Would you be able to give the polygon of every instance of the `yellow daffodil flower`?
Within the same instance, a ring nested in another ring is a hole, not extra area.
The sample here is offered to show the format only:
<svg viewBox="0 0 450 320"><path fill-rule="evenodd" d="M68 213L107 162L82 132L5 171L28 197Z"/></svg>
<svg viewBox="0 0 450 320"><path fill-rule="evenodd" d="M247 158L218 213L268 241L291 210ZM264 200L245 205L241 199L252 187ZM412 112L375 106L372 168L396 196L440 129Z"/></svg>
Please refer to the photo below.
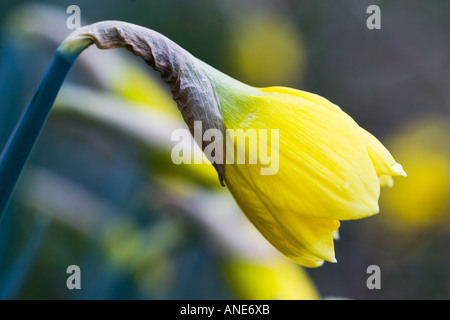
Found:
<svg viewBox="0 0 450 320"><path fill-rule="evenodd" d="M148 64L161 73L163 79L171 88L173 97L195 139L219 174L220 182L224 182L245 214L259 230L277 249L297 263L310 267L320 266L324 261L336 262L332 237L337 233L341 220L358 219L377 213L381 185L392 185L392 175L406 175L402 168L378 140L359 126L337 106L322 97L303 91L280 87L258 88L249 86L231 78L199 60L167 38L157 32L138 26L118 21L105 21L81 28L68 37L58 49L58 54L68 61L91 43L102 49L125 47L136 55L141 56ZM198 122L202 124L202 134L215 129L233 140L238 129L255 130L259 133L258 151L254 151L255 143L242 145L226 144L223 159L228 160L231 152L238 151L238 161L216 162L217 158L211 159L213 153L206 154L207 143L194 137ZM258 159L253 163L239 163L239 152L243 150L249 159ZM272 174L263 174L263 169L268 169L268 160L277 160ZM264 136L262 131L276 130L276 135ZM261 155L261 149L270 150L270 157Z"/></svg>
<svg viewBox="0 0 450 320"><path fill-rule="evenodd" d="M278 149L279 155L279 171L272 175L260 175L260 165L225 164L225 180L227 186L243 211L264 236L279 250L291 259L304 266L313 267L321 265L324 260L334 262L333 235L339 227L339 220L357 219L373 215L379 211L378 200L380 193L380 184L390 184L391 176L406 175L402 168L378 140L359 126L337 106L324 98L311 93L283 87L253 88L226 77L215 80L226 129L235 129L243 127L257 129L279 128L279 145Z"/></svg>

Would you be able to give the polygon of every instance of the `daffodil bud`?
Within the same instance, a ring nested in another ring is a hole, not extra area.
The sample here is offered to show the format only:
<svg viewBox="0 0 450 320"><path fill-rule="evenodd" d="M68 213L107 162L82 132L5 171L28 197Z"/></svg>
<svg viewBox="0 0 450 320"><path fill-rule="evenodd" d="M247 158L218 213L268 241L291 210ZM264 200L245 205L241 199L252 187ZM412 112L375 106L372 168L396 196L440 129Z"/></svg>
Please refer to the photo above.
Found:
<svg viewBox="0 0 450 320"><path fill-rule="evenodd" d="M93 43L100 49L106 49L122 47L143 58L148 64L161 73L163 80L168 83L180 111L195 140L218 172L221 183L226 185L243 212L273 246L295 262L308 267L319 267L324 261L335 262L334 242L341 220L358 219L378 213L378 201L381 186L393 186L392 176L406 176L401 165L396 162L388 151L376 138L356 124L354 120L333 103L317 95L303 91L281 87L257 88L246 85L220 72L196 58L173 42L155 31L131 24L117 21L105 21L80 28L70 35L60 46L56 55L58 64L62 58L69 66L83 49ZM208 147L203 140L209 129L221 133L223 151L218 158L206 152ZM44 81L43 91L31 100L32 111L41 97L46 97L49 82ZM7 166L0 166L8 169L15 160L5 156ZM33 113L21 127L27 129L33 118ZM28 136L26 130L19 130L21 139ZM242 133L244 144L234 143ZM44 99L44 105L49 106L52 99ZM245 142L249 137L256 137L255 141ZM201 134L195 134L199 122Z"/></svg>
<svg viewBox="0 0 450 320"><path fill-rule="evenodd" d="M315 94L283 87L255 88L231 78L199 60L170 40L155 31L127 23L115 21L106 21L84 27L74 32L60 47L61 51L73 51L72 44L88 39L101 49L124 47L136 55L141 56L148 64L161 73L163 80L169 84L174 99L195 140L205 153L205 145L201 140L208 129L218 130L224 138L222 160L206 154L218 172L221 183L225 183L241 209L269 242L293 261L308 267L317 267L325 261L336 262L333 241L342 220L363 218L378 213L378 201L381 185L393 185L393 175L406 175L401 167L378 140L359 126L335 104ZM245 142L249 130L255 130L256 141ZM234 140L239 133L244 133L244 144L236 144ZM195 131L197 123L201 123L201 135L196 135ZM272 158L260 151L269 148ZM276 162L274 168L268 168L271 161ZM269 174L263 169L273 169Z"/></svg>

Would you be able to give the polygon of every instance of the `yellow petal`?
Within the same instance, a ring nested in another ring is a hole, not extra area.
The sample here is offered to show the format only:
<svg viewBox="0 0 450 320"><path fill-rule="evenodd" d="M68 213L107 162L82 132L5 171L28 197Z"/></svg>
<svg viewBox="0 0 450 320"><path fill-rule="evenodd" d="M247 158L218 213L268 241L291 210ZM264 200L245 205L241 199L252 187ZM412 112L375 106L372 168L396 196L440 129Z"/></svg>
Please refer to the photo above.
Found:
<svg viewBox="0 0 450 320"><path fill-rule="evenodd" d="M388 175L381 175L379 176L380 186L383 187L392 187L394 185L394 181L392 177Z"/></svg>
<svg viewBox="0 0 450 320"><path fill-rule="evenodd" d="M381 142L368 132L360 127L359 126L360 135L366 145L369 155L372 161L374 167L378 175L407 176L400 164L396 162L392 156L389 152L381 143Z"/></svg>
<svg viewBox="0 0 450 320"><path fill-rule="evenodd" d="M261 90L266 92L292 95L302 99L305 99L336 112L337 116L341 117L349 122L349 124L354 126L360 132L356 133L362 139L366 146L370 157L377 173L380 177L381 174L399 176L407 176L401 165L396 162L388 150L382 145L380 141L367 131L359 126L351 117L344 112L339 107L328 100L316 94L291 88L279 87L262 88Z"/></svg>
<svg viewBox="0 0 450 320"><path fill-rule="evenodd" d="M247 177L261 199L272 199L271 205L274 211L287 211L310 217L343 220L360 218L378 213L379 180L364 143L358 135L360 129L334 111L308 100L298 100L294 95L272 94L254 98L247 106L248 114L253 114L251 128L256 129L279 128L279 170L275 175L261 176L259 165L241 165L239 174ZM226 128L238 128L244 119L235 116L225 117Z"/></svg>
<svg viewBox="0 0 450 320"><path fill-rule="evenodd" d="M293 213L287 210L279 211L274 211L273 207L271 203L273 199L269 198L262 199L251 185L251 182L245 180L240 172L235 170L243 167L239 165L226 165L226 184L238 204L249 219L270 243L276 247L277 249L297 263L310 267L315 267L321 265L324 260L335 262L333 243L333 233L339 228L339 221L335 220L313 218L301 216L297 213Z"/></svg>

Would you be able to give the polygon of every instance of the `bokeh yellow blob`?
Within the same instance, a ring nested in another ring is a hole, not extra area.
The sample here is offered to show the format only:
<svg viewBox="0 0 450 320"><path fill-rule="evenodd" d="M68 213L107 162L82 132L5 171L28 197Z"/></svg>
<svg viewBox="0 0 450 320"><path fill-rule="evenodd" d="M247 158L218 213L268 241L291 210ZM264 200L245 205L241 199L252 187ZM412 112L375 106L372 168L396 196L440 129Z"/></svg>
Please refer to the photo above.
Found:
<svg viewBox="0 0 450 320"><path fill-rule="evenodd" d="M251 260L230 260L225 263L225 273L232 288L239 299L250 300L315 300L321 298L315 286L304 269L284 259L275 259L267 263L255 262L253 264Z"/></svg>
<svg viewBox="0 0 450 320"><path fill-rule="evenodd" d="M132 63L128 63L125 59L122 61L123 67L116 71L116 76L110 77L108 79L111 90L119 95L132 101L139 102L138 106L143 106L145 105L152 108L156 108L178 119L182 119L175 103L167 90L166 92L159 82L151 77L145 72L138 68L140 67Z"/></svg>
<svg viewBox="0 0 450 320"><path fill-rule="evenodd" d="M409 232L423 230L441 223L450 216L450 147L449 143L450 133L450 122L440 119L434 119L429 118L415 121L406 125L387 143L391 151L402 164L408 174L408 179L399 179L395 181L395 188L387 189L380 199L381 204L386 212L384 221L399 229Z"/></svg>
<svg viewBox="0 0 450 320"><path fill-rule="evenodd" d="M304 73L306 64L306 55L302 37L298 30L289 20L271 13L254 13L234 25L231 31L228 47L230 48L230 59L234 68L236 77L243 81L255 86L266 86L276 83L280 85L298 85Z"/></svg>

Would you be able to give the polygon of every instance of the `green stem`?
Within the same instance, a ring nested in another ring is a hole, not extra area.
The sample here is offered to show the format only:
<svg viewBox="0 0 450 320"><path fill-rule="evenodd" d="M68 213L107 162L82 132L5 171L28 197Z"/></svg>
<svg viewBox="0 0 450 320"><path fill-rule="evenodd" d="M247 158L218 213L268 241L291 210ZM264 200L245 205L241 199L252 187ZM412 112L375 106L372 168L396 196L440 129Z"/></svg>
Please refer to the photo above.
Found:
<svg viewBox="0 0 450 320"><path fill-rule="evenodd" d="M46 120L61 86L66 76L77 57L90 43L81 43L75 50L61 50L61 46L56 52L40 83L23 113L0 156L0 218L7 205L15 185L30 154L34 144Z"/></svg>

